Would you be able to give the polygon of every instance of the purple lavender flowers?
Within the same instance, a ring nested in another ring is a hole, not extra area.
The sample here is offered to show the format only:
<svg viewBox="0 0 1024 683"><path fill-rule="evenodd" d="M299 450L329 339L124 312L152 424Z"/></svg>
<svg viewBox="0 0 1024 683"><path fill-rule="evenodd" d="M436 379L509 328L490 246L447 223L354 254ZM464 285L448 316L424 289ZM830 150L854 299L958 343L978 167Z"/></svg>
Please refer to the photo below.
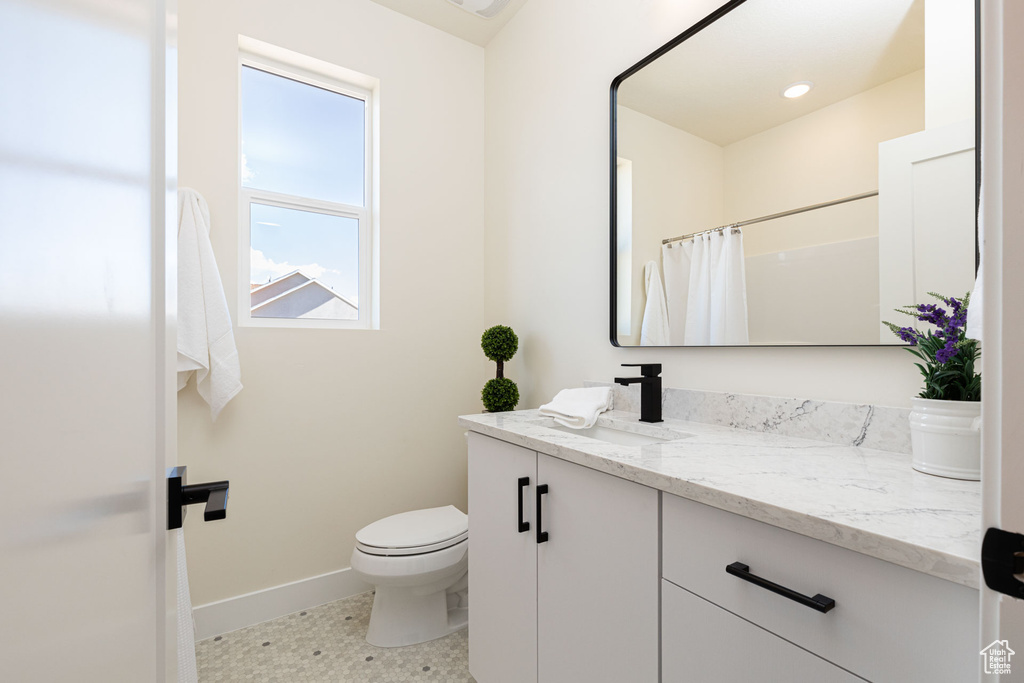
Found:
<svg viewBox="0 0 1024 683"><path fill-rule="evenodd" d="M980 355L980 346L976 340L966 338L965 331L969 294L962 298L946 297L929 291L929 295L942 302L946 309L938 304L921 304L895 309L899 313L913 317L919 322L931 325L936 329L923 332L911 326L902 327L889 322L883 322L893 333L910 346L907 350L922 360L924 364L916 363L925 379L925 386L919 396L923 398L964 401L979 401L981 397L981 377L973 368Z"/></svg>

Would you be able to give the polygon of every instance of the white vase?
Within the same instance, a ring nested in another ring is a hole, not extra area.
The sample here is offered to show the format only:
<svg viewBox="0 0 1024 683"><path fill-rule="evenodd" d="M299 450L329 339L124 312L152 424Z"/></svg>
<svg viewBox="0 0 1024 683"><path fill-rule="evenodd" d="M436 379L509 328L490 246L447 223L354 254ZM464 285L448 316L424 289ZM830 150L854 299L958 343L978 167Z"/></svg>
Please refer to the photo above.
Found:
<svg viewBox="0 0 1024 683"><path fill-rule="evenodd" d="M981 405L980 401L956 401L916 398L912 399L910 420L913 460L912 465L915 470L934 475L965 480L980 480L981 451L980 447Z"/></svg>

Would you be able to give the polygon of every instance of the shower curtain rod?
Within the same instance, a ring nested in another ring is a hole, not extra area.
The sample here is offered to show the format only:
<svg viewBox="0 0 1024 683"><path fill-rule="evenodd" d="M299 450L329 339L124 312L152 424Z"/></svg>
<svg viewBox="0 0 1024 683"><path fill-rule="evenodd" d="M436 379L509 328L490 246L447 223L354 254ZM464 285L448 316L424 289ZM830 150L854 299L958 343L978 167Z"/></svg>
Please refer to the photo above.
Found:
<svg viewBox="0 0 1024 683"><path fill-rule="evenodd" d="M827 207L870 197L876 196L880 193L876 190L854 195L839 199L798 208L778 213L721 226L712 229L661 240L663 245L692 238L696 235L749 225Z"/></svg>

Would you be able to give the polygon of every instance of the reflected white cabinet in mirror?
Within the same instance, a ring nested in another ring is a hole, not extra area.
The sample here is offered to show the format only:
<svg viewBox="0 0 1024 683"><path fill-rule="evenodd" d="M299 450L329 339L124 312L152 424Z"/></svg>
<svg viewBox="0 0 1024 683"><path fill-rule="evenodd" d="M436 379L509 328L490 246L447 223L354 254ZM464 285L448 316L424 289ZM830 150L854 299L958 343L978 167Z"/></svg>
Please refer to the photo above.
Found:
<svg viewBox="0 0 1024 683"><path fill-rule="evenodd" d="M976 261L976 21L974 0L733 0L616 78L611 87L611 340L616 346L767 345L887 345L903 343L882 326L895 306L923 302L930 290L960 297L973 287Z"/></svg>

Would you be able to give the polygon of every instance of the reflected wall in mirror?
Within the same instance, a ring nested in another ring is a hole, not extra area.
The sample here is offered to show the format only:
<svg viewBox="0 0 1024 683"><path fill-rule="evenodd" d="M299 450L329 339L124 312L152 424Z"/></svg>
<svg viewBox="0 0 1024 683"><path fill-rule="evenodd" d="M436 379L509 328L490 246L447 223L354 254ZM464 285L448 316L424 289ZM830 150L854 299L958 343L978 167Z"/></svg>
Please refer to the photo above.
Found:
<svg viewBox="0 0 1024 683"><path fill-rule="evenodd" d="M926 301L929 290L959 297L973 287L975 271L976 160L975 3L970 0L751 0L732 2L616 78L612 85L611 339L615 345L902 345L882 324L897 306ZM792 85L803 85L804 95L788 97Z"/></svg>

